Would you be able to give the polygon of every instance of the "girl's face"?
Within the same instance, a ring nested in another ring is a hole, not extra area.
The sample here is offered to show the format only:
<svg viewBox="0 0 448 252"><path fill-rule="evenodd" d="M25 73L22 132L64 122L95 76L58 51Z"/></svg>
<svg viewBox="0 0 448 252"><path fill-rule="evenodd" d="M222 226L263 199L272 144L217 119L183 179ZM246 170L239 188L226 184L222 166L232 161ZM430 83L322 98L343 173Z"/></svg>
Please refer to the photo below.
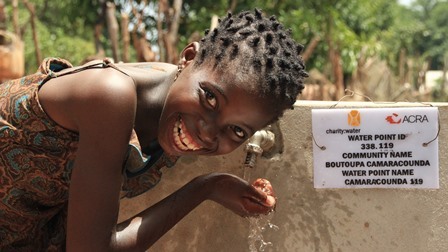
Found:
<svg viewBox="0 0 448 252"><path fill-rule="evenodd" d="M228 83L223 80L235 78L223 78L215 72L203 67L193 67L191 63L172 85L168 93L159 123L158 141L167 154L180 156L185 155L219 155L229 153L235 149L258 130L264 127L273 119L275 115L267 104L255 95L249 93L248 89L238 83Z"/></svg>

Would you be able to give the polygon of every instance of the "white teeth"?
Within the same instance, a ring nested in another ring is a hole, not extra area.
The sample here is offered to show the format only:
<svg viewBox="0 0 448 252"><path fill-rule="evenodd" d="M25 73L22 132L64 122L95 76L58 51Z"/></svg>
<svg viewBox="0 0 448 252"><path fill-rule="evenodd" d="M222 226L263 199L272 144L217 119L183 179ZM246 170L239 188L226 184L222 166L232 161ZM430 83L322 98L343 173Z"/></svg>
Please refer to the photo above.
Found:
<svg viewBox="0 0 448 252"><path fill-rule="evenodd" d="M198 144L187 137L188 133L181 122L181 118L175 123L173 130L173 135L176 146L182 150L186 151L191 150L197 150L201 148Z"/></svg>
<svg viewBox="0 0 448 252"><path fill-rule="evenodd" d="M182 142L186 144L188 146L190 143L188 139L184 137L181 136L181 138Z"/></svg>

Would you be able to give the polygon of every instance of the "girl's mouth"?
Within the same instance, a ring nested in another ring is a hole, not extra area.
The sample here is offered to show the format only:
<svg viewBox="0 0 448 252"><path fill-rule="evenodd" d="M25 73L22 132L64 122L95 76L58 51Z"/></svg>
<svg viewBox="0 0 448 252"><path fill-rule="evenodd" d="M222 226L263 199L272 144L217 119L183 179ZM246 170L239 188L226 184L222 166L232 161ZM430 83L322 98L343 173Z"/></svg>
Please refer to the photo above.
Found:
<svg viewBox="0 0 448 252"><path fill-rule="evenodd" d="M191 135L187 130L184 123L183 124L182 118L178 117L180 118L175 122L173 130L173 136L176 147L184 151L193 151L198 150L202 148L202 146L195 141Z"/></svg>

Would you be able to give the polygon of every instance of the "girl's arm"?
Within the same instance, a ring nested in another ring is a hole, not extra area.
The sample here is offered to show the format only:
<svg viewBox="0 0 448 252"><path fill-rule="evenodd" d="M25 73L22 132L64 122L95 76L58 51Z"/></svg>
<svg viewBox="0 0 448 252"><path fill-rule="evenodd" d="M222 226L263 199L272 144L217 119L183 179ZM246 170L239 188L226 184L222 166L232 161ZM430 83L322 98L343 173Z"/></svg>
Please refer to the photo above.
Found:
<svg viewBox="0 0 448 252"><path fill-rule="evenodd" d="M67 236L67 251L112 251L116 248L115 230L119 207L119 197L122 181L122 166L133 126L136 102L135 88L131 79L113 69L93 69L57 78L58 82L48 82L41 89L41 96L47 103L47 111L61 122L79 133L79 139L78 148L71 176L68 205ZM59 102L44 98L48 97L64 97L64 102ZM59 108L64 108L65 113L59 113ZM51 105L55 104L61 104L57 107Z"/></svg>
<svg viewBox="0 0 448 252"><path fill-rule="evenodd" d="M129 248L129 252L137 247L139 251L143 251L148 248L197 206L205 200L212 200L224 206L243 217L254 216L261 214L266 214L273 209L274 205L266 206L266 199L267 195L249 184L245 181L238 177L230 174L220 173L213 173L197 177L175 192L156 204L130 219L118 225L117 240L117 245L122 248Z"/></svg>

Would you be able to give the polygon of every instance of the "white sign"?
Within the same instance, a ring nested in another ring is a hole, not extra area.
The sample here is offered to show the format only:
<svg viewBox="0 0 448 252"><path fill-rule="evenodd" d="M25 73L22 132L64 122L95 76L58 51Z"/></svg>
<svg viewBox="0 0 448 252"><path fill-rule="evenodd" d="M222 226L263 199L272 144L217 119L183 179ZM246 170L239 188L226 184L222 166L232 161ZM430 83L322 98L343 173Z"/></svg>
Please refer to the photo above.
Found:
<svg viewBox="0 0 448 252"><path fill-rule="evenodd" d="M312 119L314 171L314 188L439 188L438 139L439 124L438 119L438 109L434 107L414 107L410 108L374 108L352 109L312 109Z"/></svg>

